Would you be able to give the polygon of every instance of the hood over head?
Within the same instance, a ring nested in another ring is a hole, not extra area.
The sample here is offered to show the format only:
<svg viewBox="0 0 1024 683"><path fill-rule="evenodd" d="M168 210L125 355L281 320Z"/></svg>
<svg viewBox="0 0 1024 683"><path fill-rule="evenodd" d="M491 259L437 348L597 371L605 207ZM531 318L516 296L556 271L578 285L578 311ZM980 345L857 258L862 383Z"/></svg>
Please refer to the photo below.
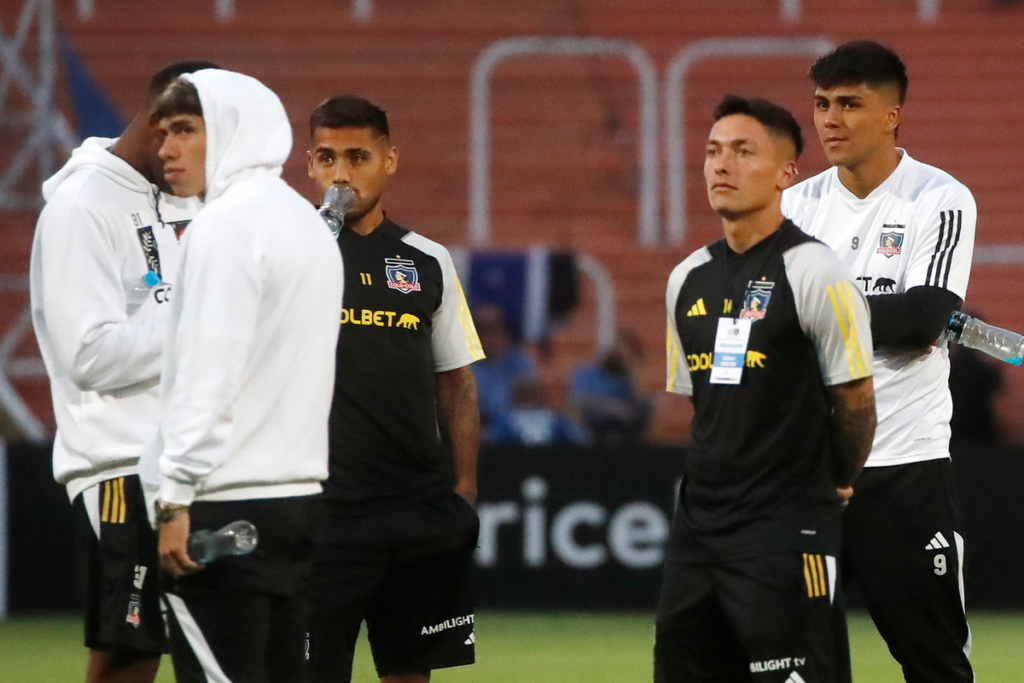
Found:
<svg viewBox="0 0 1024 683"><path fill-rule="evenodd" d="M44 200L48 201L60 185L79 169L90 169L99 172L128 189L147 194L152 193L152 185L144 176L124 160L108 151L118 139L91 137L83 141L80 146L73 151L71 156L64 166L42 184L42 193Z"/></svg>
<svg viewBox="0 0 1024 683"><path fill-rule="evenodd" d="M206 69L180 77L196 85L202 109L206 132L206 159L205 163L206 185L205 203L212 201L234 183L257 172L270 173L279 177L292 146L292 130L285 110L278 96L259 81L243 74L217 69Z"/></svg>

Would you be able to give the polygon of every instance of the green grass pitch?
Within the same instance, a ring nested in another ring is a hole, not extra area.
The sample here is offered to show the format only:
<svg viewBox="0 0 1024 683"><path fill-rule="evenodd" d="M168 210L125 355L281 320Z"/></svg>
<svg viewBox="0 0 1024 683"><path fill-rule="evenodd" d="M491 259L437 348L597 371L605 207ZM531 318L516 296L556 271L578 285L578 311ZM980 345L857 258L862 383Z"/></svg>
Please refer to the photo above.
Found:
<svg viewBox="0 0 1024 683"><path fill-rule="evenodd" d="M436 672L433 683L539 683L571 681L598 683L648 683L651 679L653 619L650 615L620 614L556 614L482 613L476 622L478 665ZM24 683L83 682L86 653L81 644L81 621L73 616L19 617L0 623L0 680ZM971 657L978 681L989 683L1019 683L1024 680L1024 613L975 613L970 616L975 645ZM855 613L849 616L855 680L859 683L901 683L903 677L865 614ZM353 680L360 683L377 680L365 641L359 647ZM174 679L169 660L165 659L158 679L159 683L172 683Z"/></svg>

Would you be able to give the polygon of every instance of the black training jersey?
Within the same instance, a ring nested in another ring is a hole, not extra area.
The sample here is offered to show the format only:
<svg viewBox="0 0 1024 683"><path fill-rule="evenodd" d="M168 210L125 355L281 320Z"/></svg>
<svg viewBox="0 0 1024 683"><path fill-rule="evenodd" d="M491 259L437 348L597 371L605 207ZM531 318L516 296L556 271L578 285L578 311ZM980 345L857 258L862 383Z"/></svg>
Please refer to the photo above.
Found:
<svg viewBox="0 0 1024 683"><path fill-rule="evenodd" d="M444 247L386 220L366 237L345 228L339 238L346 276L334 395L330 419L330 475L324 486L324 497L332 502L357 504L364 513L370 504L389 505L426 495L451 483L450 456L440 439L435 398L435 373L460 368L484 357L450 254Z"/></svg>
<svg viewBox="0 0 1024 683"><path fill-rule="evenodd" d="M670 553L689 559L727 558L801 549L817 552L837 552L840 507L833 482L828 402L825 387L869 376L872 346L865 298L833 252L786 220L779 230L741 255L730 250L724 239L694 253L673 271L668 285L668 390L693 396L695 414ZM735 318L752 320L739 385L711 383L719 318Z"/></svg>

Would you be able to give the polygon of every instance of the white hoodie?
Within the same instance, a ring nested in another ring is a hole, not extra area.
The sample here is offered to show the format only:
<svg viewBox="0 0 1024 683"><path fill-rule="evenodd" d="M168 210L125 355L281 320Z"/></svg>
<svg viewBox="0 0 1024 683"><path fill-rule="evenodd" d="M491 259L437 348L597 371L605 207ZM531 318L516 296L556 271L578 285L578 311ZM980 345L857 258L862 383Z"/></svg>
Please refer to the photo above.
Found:
<svg viewBox="0 0 1024 683"><path fill-rule="evenodd" d="M198 207L198 201L164 196L125 161L107 151L116 140L89 137L73 154L65 166L43 184L44 208L38 221L32 249L30 271L31 312L36 335L50 380L57 430L54 445L53 467L56 480L65 485L71 498L99 481L135 473L140 453L156 431L159 404L158 385L170 290L178 271L178 236ZM152 287L143 280L149 270L161 275L162 283Z"/></svg>
<svg viewBox="0 0 1024 683"><path fill-rule="evenodd" d="M188 505L194 500L231 500L309 495L320 491L320 481L327 477L327 421L333 390L335 356L343 287L341 254L331 233L314 208L279 177L291 147L291 128L282 104L274 93L252 77L220 70L205 70L185 76L198 89L206 128L206 204L193 221L184 241L180 275L172 305L161 391L160 443L144 455L141 472L150 492L156 482L159 500Z"/></svg>

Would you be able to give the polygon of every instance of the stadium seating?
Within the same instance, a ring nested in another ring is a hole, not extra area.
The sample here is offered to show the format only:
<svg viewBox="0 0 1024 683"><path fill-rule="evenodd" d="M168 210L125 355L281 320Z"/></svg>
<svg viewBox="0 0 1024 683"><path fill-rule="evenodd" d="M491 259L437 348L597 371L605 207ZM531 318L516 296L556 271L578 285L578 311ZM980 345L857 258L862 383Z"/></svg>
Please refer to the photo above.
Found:
<svg viewBox="0 0 1024 683"><path fill-rule="evenodd" d="M402 151L400 170L389 190L389 214L426 235L453 246L467 243L469 77L477 56L496 40L517 35L606 36L634 40L650 54L661 76L674 53L697 39L722 36L825 36L836 42L867 36L893 44L910 64L911 90L900 138L916 158L943 167L974 190L980 209L978 245L1024 244L1017 228L1016 206L1024 179L1024 73L1017 67L1024 59L1024 6L999 8L987 0L942 3L936 23L921 22L913 0L805 0L799 21L783 22L776 2L733 0L522 0L513 4L496 0L375 0L372 20L362 23L352 19L348 0L236 0L236 17L222 24L214 21L212 0L182 0L157 6L132 0L95 0L96 14L90 22L77 20L72 0L59 1L59 18L89 69L126 115L138 108L149 74L171 60L202 57L259 77L280 94L292 117L297 141L285 178L312 196L304 171L305 116L325 95L348 90L381 102L391 113L395 141ZM639 330L648 350L647 390L662 387L663 291L669 269L695 247L719 237L718 223L706 207L701 174L702 144L715 102L726 92L768 96L795 110L810 141L802 166L807 177L826 166L812 129L806 58L715 59L698 64L688 77L685 113L689 232L685 245L655 248L635 247L637 110L636 76L625 64L611 58L521 57L500 64L492 84L492 230L495 245L514 247L537 243L589 252L610 270L618 292L619 325ZM968 303L993 323L1024 330L1024 308L1017 303L1024 264L975 267ZM546 364L552 398L558 399L571 366L593 355L592 293L585 286L580 312L553 340L553 352ZM0 212L4 233L0 257L3 272L26 272L32 216ZM1024 373L1008 373L1014 412L1024 408ZM678 417L659 428L663 438L677 438L684 426ZM10 27L13 10L4 8L0 20ZM38 413L49 414L45 400L34 403ZM1014 437L1024 442L1024 427ZM0 317L10 318L6 303Z"/></svg>

